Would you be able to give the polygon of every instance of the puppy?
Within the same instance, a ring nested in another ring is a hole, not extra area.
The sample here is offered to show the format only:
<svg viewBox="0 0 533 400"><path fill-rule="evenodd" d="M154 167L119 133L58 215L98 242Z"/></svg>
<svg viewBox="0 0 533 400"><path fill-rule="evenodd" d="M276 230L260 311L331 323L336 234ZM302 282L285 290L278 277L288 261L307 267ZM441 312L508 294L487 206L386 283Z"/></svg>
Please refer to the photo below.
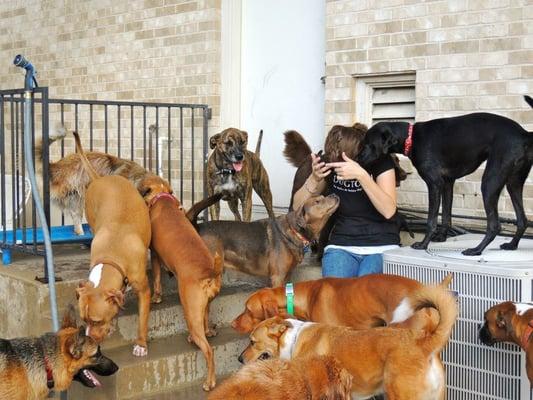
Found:
<svg viewBox="0 0 533 400"><path fill-rule="evenodd" d="M533 329L533 304L529 303L515 303L507 301L496 305L487 310L484 315L484 323L479 332L479 338L485 344L491 346L498 342L510 342L519 345L526 353L526 368L529 381L533 386L533 347L531 344Z"/></svg>
<svg viewBox="0 0 533 400"><path fill-rule="evenodd" d="M105 376L112 375L118 370L118 366L110 359L102 355L96 342L85 334L85 328L78 328L71 316L67 316L63 321L60 331L56 333L48 333L36 338L21 338L9 340L0 339L0 399L13 400L36 400L45 399L53 389L58 392L67 390L73 380L77 380L88 387L102 386L93 372Z"/></svg>
<svg viewBox="0 0 533 400"><path fill-rule="evenodd" d="M417 310L429 307L436 309L440 316L439 322L434 330L416 329L397 327L386 327L363 330L290 320L274 317L261 322L250 334L250 344L239 357L239 361L247 363L260 359L280 358L291 359L303 355L327 355L335 357L353 377L352 394L359 399L365 399L383 392L389 399L404 400L443 400L445 395L445 382L444 371L438 355L447 342L456 319L457 309L455 298L442 287L425 287L413 298L413 309Z"/></svg>
<svg viewBox="0 0 533 400"><path fill-rule="evenodd" d="M179 295L190 334L189 340L194 342L201 350L205 356L208 370L208 376L202 387L207 391L215 387L215 377L214 354L205 336L215 336L215 332L209 329L208 324L209 303L220 291L221 284L222 262L218 248L213 248L213 256L188 219L177 199L165 192L154 197L150 205L150 218L152 230L152 268L154 276L154 302L161 302L160 266L161 261L177 279Z"/></svg>
<svg viewBox="0 0 533 400"><path fill-rule="evenodd" d="M217 249L223 257L223 263L226 267L236 269L252 275L263 276L269 276L273 288L283 285L293 268L303 260L304 248L310 242L316 240L325 223L338 207L340 201L336 195L331 195L327 197L319 196L310 198L297 210L281 216L251 222L231 221L211 221L197 225L199 233L210 249ZM197 215L205 208L217 201L220 194L208 198L194 205L187 214L191 221L196 222Z"/></svg>
<svg viewBox="0 0 533 400"><path fill-rule="evenodd" d="M505 186L512 200L517 220L517 230L511 241L500 246L504 250L515 250L527 226L527 220L523 207L523 186L531 168L533 160L533 135L511 119L498 115L487 113L474 113L457 117L443 118L412 124L404 122L380 122L369 129L365 137L359 160L364 165L373 162L385 154L402 153L410 158L417 171L428 187L428 221L426 234L423 240L412 245L415 249L426 249L430 241L445 241L451 225L453 187L455 180L475 171L483 161L487 161L481 184L481 188L487 219L486 235L478 246L463 251L463 255L479 255L500 231L501 227L498 216L498 200L501 192ZM437 229L437 219L442 197L442 227ZM530 97L528 103L533 107Z"/></svg>
<svg viewBox="0 0 533 400"><path fill-rule="evenodd" d="M415 280L396 275L380 274L373 274L355 278L328 278L294 283L294 317L298 319L343 326L349 326L356 329L368 329L406 320L413 315L412 299L416 293L422 289L423 285ZM246 301L244 311L231 322L232 327L240 333L250 333L261 321L274 316L291 317L287 312L287 300L284 288L263 288L252 294ZM444 278L440 285L443 289L448 287L452 278L451 274Z"/></svg>
<svg viewBox="0 0 533 400"><path fill-rule="evenodd" d="M208 400L226 400L230 399L251 400L301 400L316 399L351 400L350 389L352 385L352 377L340 364L335 358L327 356L315 356L311 357L300 357L290 361L276 359L264 361L258 361L245 366L231 377L225 381L214 391L208 396Z"/></svg>
<svg viewBox="0 0 533 400"><path fill-rule="evenodd" d="M78 135L74 133L77 148L82 164L91 180L85 195L85 212L94 237L91 244L91 270L88 281L82 282L77 290L80 317L88 324L87 333L99 343L109 334L112 320L124 303L124 292L129 285L138 295L139 320L138 337L132 353L137 356L147 356L147 338L150 303L150 290L146 273L146 258L151 236L150 220L147 206L131 182L119 175L99 177L85 156Z"/></svg>
<svg viewBox="0 0 533 400"><path fill-rule="evenodd" d="M252 207L252 187L264 203L270 219L275 217L272 204L272 196L270 188L268 175L259 157L262 138L262 130L260 133L255 153L247 150L248 133L235 128L228 128L210 138L210 147L213 151L208 160L207 168L208 188L209 197L219 193L224 194L222 198L228 202L229 206L237 221L243 220L247 222L251 221ZM220 206L217 202L210 210L211 220L219 220ZM242 205L243 217L242 219L237 206L239 199Z"/></svg>
<svg viewBox="0 0 533 400"><path fill-rule="evenodd" d="M83 235L82 223L85 192L90 182L90 178L83 167L79 154L70 154L56 162L49 162L50 199L63 211L70 215L74 224L74 230L77 235ZM173 193L170 186L164 179L148 171L133 161L119 158L105 153L95 152L85 153L92 166L100 176L109 175L120 175L131 181L143 197L161 192ZM36 165L38 171L42 171L43 143L41 138L35 145ZM65 129L62 125L49 138L49 144L64 138L67 134ZM156 127L152 124L149 128L151 136Z"/></svg>

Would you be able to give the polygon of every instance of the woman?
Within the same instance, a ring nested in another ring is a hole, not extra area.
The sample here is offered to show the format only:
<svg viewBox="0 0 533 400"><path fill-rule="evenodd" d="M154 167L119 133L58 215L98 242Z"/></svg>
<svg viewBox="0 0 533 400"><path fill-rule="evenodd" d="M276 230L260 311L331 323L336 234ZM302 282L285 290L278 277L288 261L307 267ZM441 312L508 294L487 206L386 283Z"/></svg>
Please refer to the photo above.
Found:
<svg viewBox="0 0 533 400"><path fill-rule="evenodd" d="M382 253L386 250L398 247L400 242L398 225L396 221L396 184L394 162L388 154L364 169L354 160L359 152L366 128L360 124L356 124L352 127L334 126L327 135L325 146L325 155L330 161L326 163L312 153L312 173L301 188L294 194L294 208L300 207L307 198L321 193L326 189L340 197L340 205L335 215L335 224L330 235L322 260L322 276L351 277L382 272Z"/></svg>

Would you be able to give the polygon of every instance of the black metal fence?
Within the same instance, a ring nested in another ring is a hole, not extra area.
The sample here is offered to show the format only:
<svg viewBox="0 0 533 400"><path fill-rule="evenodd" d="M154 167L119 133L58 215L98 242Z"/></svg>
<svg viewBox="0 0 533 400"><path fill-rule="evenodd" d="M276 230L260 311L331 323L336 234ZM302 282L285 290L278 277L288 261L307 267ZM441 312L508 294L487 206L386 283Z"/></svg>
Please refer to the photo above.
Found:
<svg viewBox="0 0 533 400"><path fill-rule="evenodd" d="M50 99L46 86L34 89L32 124L32 144L35 149L35 138L42 135L43 143L47 144L50 135L60 123L68 129L79 132L84 148L91 151L99 151L134 161L150 171L160 175L169 181L177 197L187 207L206 194L205 170L208 153L208 121L211 112L207 105L195 104L153 103L118 101ZM23 146L24 112L23 89L0 91L0 189L0 248L3 252L3 262L8 263L11 250L33 254L44 255L44 249L41 245L38 223L30 194L30 187L25 170ZM74 138L68 137L57 144L43 145L42 194L45 213L53 234L54 227L69 225L70 221L50 202L48 161L53 162L74 151ZM73 235L62 236L61 241L75 242L84 240ZM149 129L152 124L156 129Z"/></svg>

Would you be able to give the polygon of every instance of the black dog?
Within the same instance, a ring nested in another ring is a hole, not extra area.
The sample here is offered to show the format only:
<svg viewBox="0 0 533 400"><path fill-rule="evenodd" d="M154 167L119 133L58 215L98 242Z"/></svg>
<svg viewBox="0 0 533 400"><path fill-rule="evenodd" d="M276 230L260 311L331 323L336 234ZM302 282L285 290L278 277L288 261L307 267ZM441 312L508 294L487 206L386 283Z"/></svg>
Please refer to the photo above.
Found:
<svg viewBox="0 0 533 400"><path fill-rule="evenodd" d="M437 119L411 125L405 122L380 122L369 129L365 137L359 160L363 165L373 162L384 154L393 153L402 153L409 157L419 174L428 186L429 199L428 222L426 234L423 240L412 245L415 249L426 249L430 241L445 241L451 222L453 187L455 180L475 171L484 160L488 161L482 178L481 188L487 219L487 232L481 243L476 247L463 251L463 255L479 255L500 231L500 225L497 207L499 196L504 186L507 187L517 217L517 231L510 242L501 245L502 249L515 250L527 226L527 219L524 212L522 195L524 183L532 166L533 154L533 135L524 129L517 123L505 117L488 113L475 113L462 116ZM443 203L442 212L442 228L437 230L437 219L441 198ZM533 98L525 96L526 101L533 107Z"/></svg>

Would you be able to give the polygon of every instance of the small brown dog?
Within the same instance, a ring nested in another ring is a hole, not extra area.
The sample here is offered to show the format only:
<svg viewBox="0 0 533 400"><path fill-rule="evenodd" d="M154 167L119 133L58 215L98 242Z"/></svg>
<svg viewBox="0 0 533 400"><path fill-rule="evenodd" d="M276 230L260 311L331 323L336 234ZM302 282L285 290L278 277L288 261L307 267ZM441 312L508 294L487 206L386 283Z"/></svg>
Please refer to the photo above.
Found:
<svg viewBox="0 0 533 400"><path fill-rule="evenodd" d="M222 259L217 253L219 249L213 248L214 258L186 216L179 202L171 194L161 193L153 198L150 204L150 215L152 231L152 268L154 276L154 294L153 301L157 303L161 302L161 285L160 280L161 262L176 276L178 284L178 291L190 335L189 340L195 343L203 352L208 368L208 376L202 387L207 391L215 387L215 371L213 350L207 341L206 336L215 336L215 332L209 329L208 323L209 305L210 301L219 293L221 285Z"/></svg>
<svg viewBox="0 0 533 400"><path fill-rule="evenodd" d="M352 376L340 364L335 358L328 356L315 356L311 357L300 357L290 361L276 359L264 361L258 361L245 366L231 377L226 380L214 391L208 396L208 400L227 400L231 399L248 400L305 400L312 399L351 400L350 391L352 384Z"/></svg>
<svg viewBox="0 0 533 400"><path fill-rule="evenodd" d="M495 305L486 311L484 317L484 323L479 332L479 338L485 344L491 346L498 342L509 342L514 343L521 347L526 353L526 369L529 381L533 386L533 346L531 346L531 339L533 331L533 304L529 303L515 303L508 301Z"/></svg>
<svg viewBox="0 0 533 400"><path fill-rule="evenodd" d="M45 399L53 389L58 392L67 390L73 380L77 380L86 386L92 388L102 386L93 373L105 376L112 375L118 370L118 366L110 359L102 355L96 342L85 334L85 327L78 328L73 316L67 315L64 319L60 330L56 333L47 333L37 338L21 338L8 340L0 339L0 399L11 400L38 400Z"/></svg>
<svg viewBox="0 0 533 400"><path fill-rule="evenodd" d="M422 289L423 285L418 281L401 276L385 274L372 274L356 278L328 278L294 283L294 317L299 319L342 326L347 326L357 329L366 329L388 325L394 322L401 322L413 316L412 296ZM252 294L246 301L244 311L232 321L232 327L240 333L248 333L263 320L276 316L287 318L291 317L287 312L287 303L285 288L263 288ZM448 287L452 278L451 273L439 285L444 288Z"/></svg>
<svg viewBox="0 0 533 400"><path fill-rule="evenodd" d="M308 199L298 210L279 216L274 219L264 219L251 222L231 221L211 221L197 225L199 233L210 249L215 249L223 255L223 262L226 267L236 269L252 275L269 277L273 288L283 285L293 268L303 260L304 246L317 239L320 232L326 222L339 206L339 199L335 194L327 197L319 196ZM204 209L217 200L217 194L196 204L186 213L194 224L198 215Z"/></svg>
<svg viewBox="0 0 533 400"><path fill-rule="evenodd" d="M210 138L210 147L213 151L208 160L207 171L209 196L219 193L223 194L222 199L226 200L237 221L243 220L249 223L252 213L252 187L264 202L269 218L274 218L272 199L268 175L259 157L262 137L262 130L260 133L255 153L247 150L248 133L235 128L228 128ZM220 205L217 201L210 210L211 220L219 220L220 212ZM242 219L237 206L239 199L242 205L243 217Z"/></svg>
<svg viewBox="0 0 533 400"><path fill-rule="evenodd" d="M78 135L74 133L76 144L83 166L91 180L86 192L85 201L85 212L94 237L91 244L91 269L89 280L81 283L77 291L80 316L87 324L87 334L100 343L109 333L112 320L124 303L124 291L129 284L138 295L139 320L138 337L132 353L137 356L147 356L147 339L150 304L150 290L146 272L146 258L151 236L150 221L147 206L131 182L119 175L114 175L99 177L85 156Z"/></svg>
<svg viewBox="0 0 533 400"><path fill-rule="evenodd" d="M446 290L438 286L424 288L416 294L413 303L413 309L418 310L428 307L436 309L440 316L437 326L422 324L423 328L412 329L401 327L386 327L364 330L291 320L274 317L261 322L250 334L250 344L239 357L240 362L248 363L261 359L279 358L290 359L304 355L327 355L335 357L353 377L352 394L361 399L384 393L389 399L402 400L443 400L445 395L445 380L443 367L438 354L446 344L456 319L457 307L455 298Z"/></svg>
<svg viewBox="0 0 533 400"><path fill-rule="evenodd" d="M75 233L79 235L83 234L82 224L85 193L86 189L90 182L90 178L83 168L79 154L70 154L56 162L49 162L50 197L55 204L63 211L68 213L73 220ZM164 179L148 171L133 161L119 158L105 153L95 152L88 152L86 155L92 166L100 176L111 175L120 175L131 181L144 198L152 192L157 193L162 191L172 193L170 186ZM35 144L36 164L37 170L42 170L42 161L43 147L42 138ZM61 126L49 138L49 144L64 138L66 134L65 128ZM150 125L150 132L156 129L155 125Z"/></svg>

